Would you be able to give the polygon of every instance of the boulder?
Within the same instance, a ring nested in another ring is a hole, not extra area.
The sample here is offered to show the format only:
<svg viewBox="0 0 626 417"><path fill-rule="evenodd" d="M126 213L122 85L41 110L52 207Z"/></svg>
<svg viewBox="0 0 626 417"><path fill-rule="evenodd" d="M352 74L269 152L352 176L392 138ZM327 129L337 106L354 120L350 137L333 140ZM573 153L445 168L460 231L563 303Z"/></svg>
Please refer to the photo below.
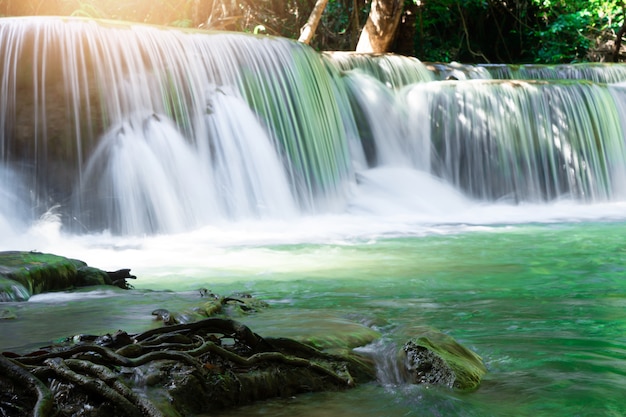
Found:
<svg viewBox="0 0 626 417"><path fill-rule="evenodd" d="M26 301L33 295L46 292L67 290L79 287L101 285L113 285L123 288L129 287L123 278L114 280L111 278L118 276L120 271L126 271L125 278L134 278L126 269L110 273L88 266L85 262L56 255L37 252L15 251L0 252L0 301Z"/></svg>
<svg viewBox="0 0 626 417"><path fill-rule="evenodd" d="M487 371L480 356L460 344L453 338L443 333L431 330L409 341L404 345L402 353L410 383L438 385L461 390L473 390L478 388L482 378Z"/></svg>

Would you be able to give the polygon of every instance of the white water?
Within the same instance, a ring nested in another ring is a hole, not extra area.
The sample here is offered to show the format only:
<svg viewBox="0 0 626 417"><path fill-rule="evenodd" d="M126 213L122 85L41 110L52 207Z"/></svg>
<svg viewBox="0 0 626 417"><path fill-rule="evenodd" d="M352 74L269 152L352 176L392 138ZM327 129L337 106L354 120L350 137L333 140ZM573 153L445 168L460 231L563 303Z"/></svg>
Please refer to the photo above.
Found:
<svg viewBox="0 0 626 417"><path fill-rule="evenodd" d="M273 219L226 222L176 234L144 236L117 236L106 233L77 236L63 233L54 215L37 222L24 233L4 234L0 242L0 250L34 250L53 253L83 260L90 265L107 270L129 267L140 279L134 284L141 288L194 289L210 274L212 282L220 282L221 271L240 271L262 279L265 271L273 274L314 271L322 273L325 266L348 265L362 259L351 259L344 253L335 259L332 252L297 254L266 249L268 245L311 243L349 245L355 242L377 242L379 238L430 235L509 230L518 224L614 220L626 218L626 202L587 204L566 200L545 204L486 204L469 200L441 181L425 173L409 169L381 169L365 171L344 213L304 216L288 219ZM232 274L224 273L225 280L232 280ZM236 252L228 249L234 246L239 248Z"/></svg>
<svg viewBox="0 0 626 417"><path fill-rule="evenodd" d="M343 75L326 68L320 55L302 45L281 39L228 34L201 35L141 26L126 27L55 18L5 21L0 34L32 54L39 73L33 72L35 112L42 115L54 112L54 106L46 105L46 95L58 91L46 85L46 69L60 63L68 113L78 120L94 106L103 118L69 125L77 132L76 145L51 162L38 153L30 160L13 161L2 176L4 198L0 206L0 250L41 250L78 258L106 270L128 265L138 272L157 277L172 269L193 275L206 268L240 268L252 270L295 267L291 261L263 253L262 245L326 242L340 243L394 236L414 236L491 229L522 223L576 221L624 218L626 179L622 124L625 100L617 90L598 85L479 81L431 82L420 62L372 57L375 71L398 82L381 81L354 71ZM10 106L17 103L18 60L10 44L3 51L7 60L1 84L7 100L2 101L2 149L14 147ZM38 192L39 183L56 174L46 164L77 165L76 183L53 184L72 195L72 200L48 200ZM37 146L57 149L43 122L36 117ZM233 258L222 248L250 245L247 259ZM32 51L19 42L35 33L38 41ZM93 138L94 122L103 123L104 133ZM357 112L367 121L357 136ZM314 267L315 259L300 259L302 264ZM42 170L35 181L27 175ZM87 232L83 235L68 234L67 230ZM34 220L30 212L46 214Z"/></svg>
<svg viewBox="0 0 626 417"><path fill-rule="evenodd" d="M78 212L106 212L101 227L125 235L140 235L144 233L177 233L228 220L251 218L293 217L297 212L297 205L291 193L286 173L269 137L253 113L241 98L218 92L213 94L210 112L206 114L207 137L202 142L211 141L211 149L189 142L165 115L153 114L133 114L106 132L88 162L78 194L82 205Z"/></svg>

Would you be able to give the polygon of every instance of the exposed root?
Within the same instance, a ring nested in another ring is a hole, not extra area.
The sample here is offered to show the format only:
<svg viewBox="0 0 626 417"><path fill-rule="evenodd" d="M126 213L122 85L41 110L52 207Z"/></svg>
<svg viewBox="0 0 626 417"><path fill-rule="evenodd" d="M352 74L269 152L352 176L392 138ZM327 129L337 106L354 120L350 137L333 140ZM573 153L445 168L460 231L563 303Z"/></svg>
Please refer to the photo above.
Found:
<svg viewBox="0 0 626 417"><path fill-rule="evenodd" d="M50 347L25 356L19 356L6 353L0 356L0 369L4 379L21 386L37 398L34 416L72 415L78 407L101 407L112 410L111 415L158 417L166 415L151 400L132 389L134 382L128 378L129 373L133 375L152 373L161 394L170 387L181 392L181 384L192 383L209 401L212 396L207 390L221 390L215 381L224 380L231 384L225 387L241 386L235 381L250 372L263 372L270 376L276 370L298 369L318 381L324 381L326 388L339 389L355 385L348 369L351 363L348 359L326 354L311 347L289 339L264 339L239 322L222 318L210 318L187 324L180 324L147 331L133 336L122 333L106 338L85 337L79 344L63 347ZM312 385L298 381L290 389L297 390ZM229 398L233 405L246 395ZM210 409L211 405L201 404L198 409ZM109 346L97 345L104 340ZM183 375L191 375L186 381Z"/></svg>
<svg viewBox="0 0 626 417"><path fill-rule="evenodd" d="M44 417L50 415L54 406L52 393L45 384L21 366L11 360L0 355L0 370L2 375L17 384L25 387L30 391L35 393L37 398L33 410L33 416L38 417Z"/></svg>

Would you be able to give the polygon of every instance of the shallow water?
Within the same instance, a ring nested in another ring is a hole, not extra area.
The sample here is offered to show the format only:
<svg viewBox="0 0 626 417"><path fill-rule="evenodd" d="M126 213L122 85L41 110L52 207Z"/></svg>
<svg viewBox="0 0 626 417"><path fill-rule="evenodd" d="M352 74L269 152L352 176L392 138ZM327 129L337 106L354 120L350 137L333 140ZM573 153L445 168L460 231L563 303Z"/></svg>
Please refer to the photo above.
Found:
<svg viewBox="0 0 626 417"><path fill-rule="evenodd" d="M23 350L79 333L102 333L123 329L133 333L157 325L150 314L157 307L183 312L202 301L196 288L205 287L222 294L245 290L272 304L268 311L240 319L262 335L294 336L326 331L329 322L355 321L378 328L387 344L400 345L422 326L434 326L482 355L489 371L479 390L471 393L456 393L442 388L395 385L383 380L340 393L313 394L263 403L222 414L228 416L296 415L303 416L483 416L624 415L623 391L626 387L626 284L623 277L626 266L626 222L602 221L468 227L459 225L437 228L447 232L403 236L354 238L316 243L269 243L197 248L206 253L204 264L186 265L183 254L179 262L172 255L169 268L159 256L152 266L144 264L150 256L131 245L107 252L112 264L118 252L120 262L129 262L134 252L139 266L135 292L105 290L35 296L26 303L0 305L13 311L19 318L0 322L0 349Z"/></svg>

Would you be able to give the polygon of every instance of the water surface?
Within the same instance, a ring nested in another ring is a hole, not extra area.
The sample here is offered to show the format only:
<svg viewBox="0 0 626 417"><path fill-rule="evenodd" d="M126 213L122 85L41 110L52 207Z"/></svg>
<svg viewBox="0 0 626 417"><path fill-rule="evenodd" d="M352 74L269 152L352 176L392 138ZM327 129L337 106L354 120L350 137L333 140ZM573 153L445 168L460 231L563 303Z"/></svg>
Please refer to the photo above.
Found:
<svg viewBox="0 0 626 417"><path fill-rule="evenodd" d="M626 304L624 222L614 221L590 222L540 223L470 227L459 225L439 228L440 233L386 237L351 238L317 243L268 243L196 248L206 253L204 264L186 265L170 256L170 266L144 264L149 255L132 247L117 247L120 261L137 256L138 264L136 290L130 292L105 290L35 296L27 303L2 305L14 311L19 318L2 322L0 330L2 350L31 348L72 334L111 332L121 328L133 332L160 325L149 315L154 308L164 307L179 312L202 303L197 289L203 286L222 294L245 290L272 304L269 310L241 319L262 335L298 336L332 331L328 324L336 321L338 330L346 320L364 324L381 331L383 342L369 351L400 345L426 325L447 333L483 357L489 371L478 391L459 394L443 388L400 385L384 372L380 380L342 393L310 394L258 404L223 414L228 416L281 415L322 416L479 416L624 415L626 408L621 398L626 384L626 350L624 308Z"/></svg>

